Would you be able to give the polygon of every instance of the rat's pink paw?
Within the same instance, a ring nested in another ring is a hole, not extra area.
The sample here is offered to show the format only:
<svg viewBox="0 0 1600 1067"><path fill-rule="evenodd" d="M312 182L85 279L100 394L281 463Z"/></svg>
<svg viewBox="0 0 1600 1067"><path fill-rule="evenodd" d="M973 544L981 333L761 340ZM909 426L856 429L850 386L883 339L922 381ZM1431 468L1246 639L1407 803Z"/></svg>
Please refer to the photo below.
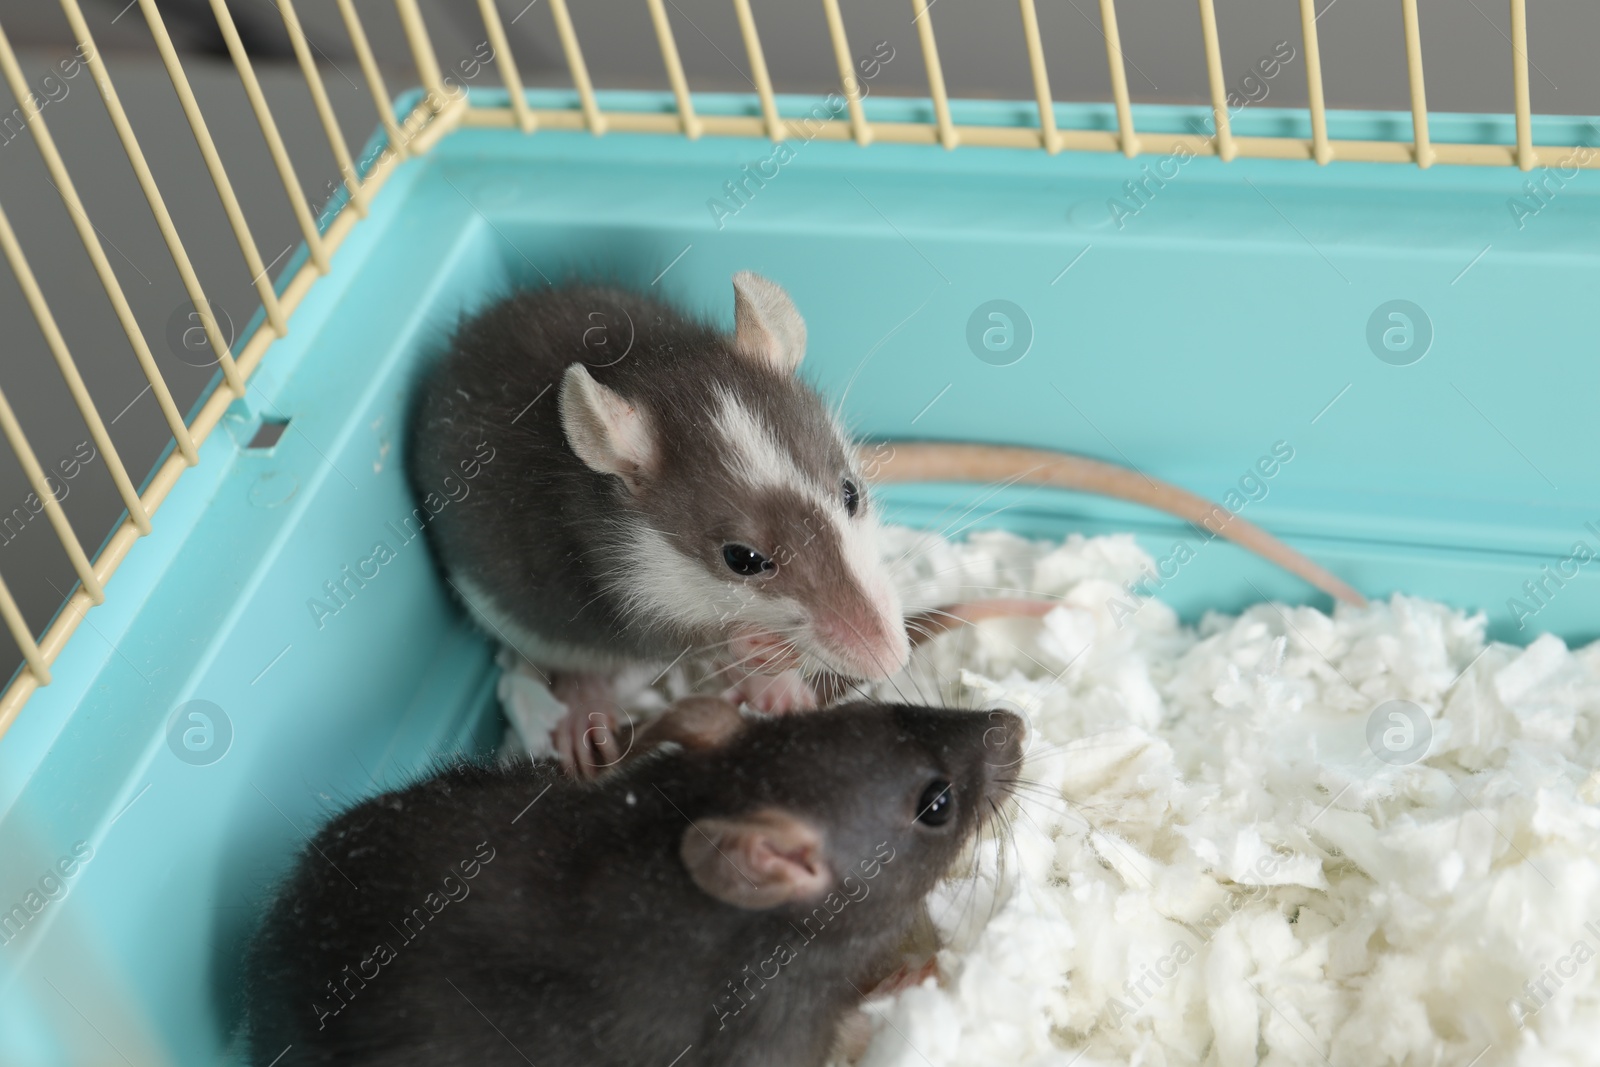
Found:
<svg viewBox="0 0 1600 1067"><path fill-rule="evenodd" d="M610 680L604 676L584 674L559 674L552 677L551 689L554 696L566 706L566 714L551 732L551 739L566 769L578 777L591 779L626 756L617 734L618 708Z"/></svg>
<svg viewBox="0 0 1600 1067"><path fill-rule="evenodd" d="M729 651L734 659L746 670L774 674L792 670L798 666L799 658L792 640L767 631L751 628L737 635L728 645Z"/></svg>
<svg viewBox="0 0 1600 1067"><path fill-rule="evenodd" d="M868 998L893 995L908 989L922 985L928 978L939 979L938 961L936 956L930 956L918 964L904 963L893 973L868 992Z"/></svg>
<svg viewBox="0 0 1600 1067"><path fill-rule="evenodd" d="M751 674L727 692L726 698L735 702L742 702L754 710L767 714L784 714L794 711L814 709L817 705L816 696L811 686L797 670L788 670L776 675Z"/></svg>

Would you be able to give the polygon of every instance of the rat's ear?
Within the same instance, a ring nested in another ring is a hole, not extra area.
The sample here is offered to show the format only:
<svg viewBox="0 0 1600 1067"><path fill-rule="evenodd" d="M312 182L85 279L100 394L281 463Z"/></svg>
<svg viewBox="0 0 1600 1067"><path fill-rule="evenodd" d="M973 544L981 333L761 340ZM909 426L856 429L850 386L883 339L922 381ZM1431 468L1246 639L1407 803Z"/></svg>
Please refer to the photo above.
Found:
<svg viewBox="0 0 1600 1067"><path fill-rule="evenodd" d="M586 465L597 472L620 476L633 493L639 492L639 479L654 465L655 445L650 428L642 411L616 392L596 382L582 363L574 363L565 371L559 396L559 407L565 436L571 448Z"/></svg>
<svg viewBox="0 0 1600 1067"><path fill-rule="evenodd" d="M759 910L798 900L820 897L833 883L833 875L826 858L821 833L802 820L778 809L766 809L741 817L709 817L698 820L685 830L679 853L694 883L710 896L739 908Z"/></svg>
<svg viewBox="0 0 1600 1067"><path fill-rule="evenodd" d="M797 309L785 291L775 283L752 272L744 271L732 275L735 294L735 348L749 357L765 362L781 373L792 374L805 356L806 326Z"/></svg>
<svg viewBox="0 0 1600 1067"><path fill-rule="evenodd" d="M744 717L734 704L719 697L700 695L692 695L678 699L658 718L643 729L638 739L649 744L672 742L692 751L707 751L722 747L742 731L745 725Z"/></svg>

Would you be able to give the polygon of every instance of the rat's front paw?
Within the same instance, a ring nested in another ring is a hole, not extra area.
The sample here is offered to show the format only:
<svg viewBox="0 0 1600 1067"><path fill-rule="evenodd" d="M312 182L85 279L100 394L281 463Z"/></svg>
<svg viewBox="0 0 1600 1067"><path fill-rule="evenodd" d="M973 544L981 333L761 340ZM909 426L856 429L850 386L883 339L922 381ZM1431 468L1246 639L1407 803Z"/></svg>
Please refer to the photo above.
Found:
<svg viewBox="0 0 1600 1067"><path fill-rule="evenodd" d="M794 711L814 709L817 705L815 692L798 670L791 669L775 675L752 674L727 692L726 699L735 702L742 702L754 710L767 714L784 714Z"/></svg>
<svg viewBox="0 0 1600 1067"><path fill-rule="evenodd" d="M595 675L569 674L552 678L552 693L566 706L566 714L551 731L551 740L564 766L577 777L592 778L619 761L627 754L618 734L618 709L610 680Z"/></svg>

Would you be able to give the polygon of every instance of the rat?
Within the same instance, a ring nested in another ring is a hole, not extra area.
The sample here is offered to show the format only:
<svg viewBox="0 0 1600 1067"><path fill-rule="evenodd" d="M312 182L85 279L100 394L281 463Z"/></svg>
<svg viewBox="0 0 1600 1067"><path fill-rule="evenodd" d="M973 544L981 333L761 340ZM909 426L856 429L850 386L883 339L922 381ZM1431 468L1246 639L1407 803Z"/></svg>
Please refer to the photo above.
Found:
<svg viewBox="0 0 1600 1067"><path fill-rule="evenodd" d="M445 576L480 622L514 649L568 710L552 737L568 766L590 775L615 759L616 673L631 664L670 664L694 651L723 661L735 695L760 711L783 712L815 703L799 668L879 681L905 666L909 652L899 600L878 547L878 518L850 438L818 394L795 375L807 346L805 322L782 287L756 274L734 274L734 329L731 335L656 298L617 287L574 283L514 293L466 321L419 384L411 418L408 470L417 496L434 498L472 463L475 490L440 506L426 527ZM487 445L493 462L476 462Z"/></svg>
<svg viewBox="0 0 1600 1067"><path fill-rule="evenodd" d="M897 949L924 911L926 897L1011 794L1024 743L1024 721L1008 712L865 703L778 717L747 713L697 697L698 704L662 736L592 781L566 775L557 762L449 766L408 787L360 803L333 818L303 850L249 947L244 985L251 1063L294 1065L628 1065L820 1067L844 1039L869 988L895 968Z"/></svg>
<svg viewBox="0 0 1600 1067"><path fill-rule="evenodd" d="M980 481L1049 485L1117 497L1150 506L1237 541L1341 599L1361 602L1357 592L1254 525L1180 488L1112 464L1062 453L988 445L903 442L859 450L815 391L796 376L806 348L806 324L786 291L768 279L742 271L734 276L734 329L731 335L656 298L615 286L570 283L512 294L461 324L445 356L422 376L412 410L408 468L423 518L444 575L478 621L513 650L567 710L551 736L568 767L591 776L618 759L616 676L634 664L670 666L694 651L720 662L733 696L766 713L815 707L817 696L802 674L880 682L905 666L910 652L900 600L878 548L879 505L867 481ZM457 470L477 479L467 493Z"/></svg>

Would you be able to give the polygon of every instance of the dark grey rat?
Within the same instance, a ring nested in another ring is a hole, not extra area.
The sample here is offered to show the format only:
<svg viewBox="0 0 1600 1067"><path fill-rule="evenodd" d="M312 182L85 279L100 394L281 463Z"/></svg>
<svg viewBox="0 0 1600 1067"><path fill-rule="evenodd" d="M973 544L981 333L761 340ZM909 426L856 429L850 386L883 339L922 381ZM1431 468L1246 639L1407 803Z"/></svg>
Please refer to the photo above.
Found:
<svg viewBox="0 0 1600 1067"><path fill-rule="evenodd" d="M737 716L734 728L710 726L702 699L697 722L591 782L568 778L555 763L454 767L405 789L364 802L335 818L310 843L271 908L247 958L247 1013L252 1063L373 1065L599 1067L629 1065L818 1067L922 910L925 897L1010 791L1021 754L1023 723L1011 714L863 703L784 717Z"/></svg>
<svg viewBox="0 0 1600 1067"><path fill-rule="evenodd" d="M668 664L692 651L711 654L729 669L736 694L762 712L810 707L815 698L795 668L878 681L903 668L909 652L900 603L878 549L877 520L854 446L819 396L795 376L807 343L804 322L783 288L753 273L734 275L735 329L730 335L655 298L619 288L573 284L517 293L463 323L445 355L419 382L409 441L408 470L443 571L478 619L549 679L569 714L553 736L562 758L588 774L615 758L613 676L626 665Z"/></svg>

